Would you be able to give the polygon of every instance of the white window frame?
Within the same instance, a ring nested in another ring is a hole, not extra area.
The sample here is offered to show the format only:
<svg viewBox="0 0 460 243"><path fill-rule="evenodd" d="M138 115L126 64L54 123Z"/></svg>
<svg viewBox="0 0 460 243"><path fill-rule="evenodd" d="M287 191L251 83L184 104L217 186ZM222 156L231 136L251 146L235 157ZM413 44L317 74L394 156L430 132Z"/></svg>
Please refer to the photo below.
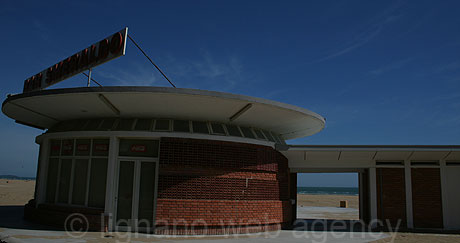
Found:
<svg viewBox="0 0 460 243"><path fill-rule="evenodd" d="M89 193L90 185L91 165L93 159L106 159L109 165L110 141L110 137L80 137L76 138L72 137L73 138L62 138L50 139L50 143L53 140L60 140L60 150L58 155L51 156L51 153L49 153L47 167L48 172L49 160L52 159L58 159L58 170L56 182L56 189L53 204L57 205L77 207L88 207ZM72 200L74 179L75 167L75 161L79 159L88 160L87 175L86 182L85 201L84 205L77 204L73 204ZM70 185L69 186L67 203L58 202L61 168L62 160L71 160ZM104 139L109 141L108 148L109 146L108 156L93 156L93 144L94 140L104 140ZM82 140L85 139L90 139L89 150L89 155L81 156L83 155L76 155L76 140ZM62 155L62 150L63 140L73 140L73 151L72 155ZM46 197L47 184L44 191ZM48 148L51 149L51 146Z"/></svg>

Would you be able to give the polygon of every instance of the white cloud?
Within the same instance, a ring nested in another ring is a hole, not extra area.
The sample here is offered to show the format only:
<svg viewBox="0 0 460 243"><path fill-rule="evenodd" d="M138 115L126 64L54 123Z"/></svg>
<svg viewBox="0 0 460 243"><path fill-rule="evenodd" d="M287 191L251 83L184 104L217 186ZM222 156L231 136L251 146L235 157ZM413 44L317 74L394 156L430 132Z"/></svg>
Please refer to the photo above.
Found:
<svg viewBox="0 0 460 243"><path fill-rule="evenodd" d="M396 21L402 17L398 12L401 6L398 2L397 4L391 6L385 10L379 15L374 18L363 28L359 30L354 34L354 38L350 41L340 47L339 49L335 48L328 53L324 56L313 61L309 62L309 64L321 62L335 58L351 52L356 49L366 44L372 40L379 35L382 30L388 25Z"/></svg>
<svg viewBox="0 0 460 243"><path fill-rule="evenodd" d="M405 59L400 60L390 63L389 63L378 68L370 71L371 74L376 75L380 75L388 72L394 70L399 69L405 66L413 60L413 58L407 58Z"/></svg>
<svg viewBox="0 0 460 243"><path fill-rule="evenodd" d="M128 71L117 69L113 69L108 72L104 70L94 70L93 72L95 75L103 77L104 79L108 79L107 81L111 82L111 85L122 86L151 86L159 84L157 75L155 75L156 70L152 67L137 64L134 69L130 68L132 71ZM103 80L96 79L101 85L105 85Z"/></svg>

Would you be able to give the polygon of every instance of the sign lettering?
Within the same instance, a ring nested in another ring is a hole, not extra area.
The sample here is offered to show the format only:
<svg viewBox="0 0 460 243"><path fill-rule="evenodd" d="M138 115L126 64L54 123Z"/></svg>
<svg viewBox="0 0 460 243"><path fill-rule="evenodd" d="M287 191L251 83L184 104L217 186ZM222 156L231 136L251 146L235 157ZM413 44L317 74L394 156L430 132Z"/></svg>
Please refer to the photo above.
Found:
<svg viewBox="0 0 460 243"><path fill-rule="evenodd" d="M95 144L95 146L94 147L96 151L100 152L104 152L108 151L108 144Z"/></svg>
<svg viewBox="0 0 460 243"><path fill-rule="evenodd" d="M134 144L135 145L132 145L130 150L132 151L130 152L146 152L146 146L144 145L138 145Z"/></svg>
<svg viewBox="0 0 460 243"><path fill-rule="evenodd" d="M48 68L24 81L24 86L23 91L24 93L43 89L84 71L116 58L125 54L127 33L127 28L126 28L94 44Z"/></svg>

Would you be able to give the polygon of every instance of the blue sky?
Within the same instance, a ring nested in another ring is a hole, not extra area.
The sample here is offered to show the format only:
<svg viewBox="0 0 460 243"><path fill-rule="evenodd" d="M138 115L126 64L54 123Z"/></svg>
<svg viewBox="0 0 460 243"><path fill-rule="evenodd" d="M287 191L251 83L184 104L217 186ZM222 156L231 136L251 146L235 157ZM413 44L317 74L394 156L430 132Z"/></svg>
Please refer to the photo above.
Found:
<svg viewBox="0 0 460 243"><path fill-rule="evenodd" d="M48 1L18 1L0 1L0 24L2 28L0 43L2 50L0 64L2 68L1 95L21 92L25 79L128 25L130 34L145 50L178 87L214 90L267 98L300 106L319 113L327 119L326 129L310 137L288 141L294 144L459 144L460 128L460 22L458 1L209 1ZM0 142L0 174L35 175L38 149L33 140L41 131L23 126L2 115L0 119L0 131L3 137ZM94 69L93 77L104 85L140 85L165 86L169 85L129 41L126 55ZM82 74L49 88L85 86L86 79ZM338 185L343 180L335 179Z"/></svg>

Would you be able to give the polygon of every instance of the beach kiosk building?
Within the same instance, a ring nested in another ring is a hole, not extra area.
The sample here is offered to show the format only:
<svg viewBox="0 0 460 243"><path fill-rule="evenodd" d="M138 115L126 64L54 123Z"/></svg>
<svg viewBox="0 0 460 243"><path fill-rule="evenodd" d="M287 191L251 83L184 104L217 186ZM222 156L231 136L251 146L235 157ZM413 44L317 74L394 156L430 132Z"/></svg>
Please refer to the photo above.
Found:
<svg viewBox="0 0 460 243"><path fill-rule="evenodd" d="M91 230L110 231L118 230L143 231L161 234L215 234L264 231L289 227L296 218L297 173L316 172L359 172L360 220L378 228L377 220L389 221L394 227L398 221L401 228L440 229L460 229L460 146L405 146L383 145L378 146L306 145L288 145L286 140L308 136L320 132L325 126L325 119L318 114L303 108L270 100L228 93L190 89L155 87L92 87L53 89L47 87L124 54L126 45L127 32L126 28L25 80L23 93L8 96L2 105L2 112L18 123L45 130L35 141L40 146L34 198L25 206L24 217L38 222L64 227L73 222L81 222L82 226Z"/></svg>
<svg viewBox="0 0 460 243"><path fill-rule="evenodd" d="M401 220L401 228L460 229L460 200L458 188L460 181L460 146L392 146L288 145L285 140L312 135L322 130L326 120L316 113L296 106L248 96L202 90L156 87L85 87L33 91L9 96L2 104L2 112L19 123L47 130L35 139L40 146L35 197L25 206L25 217L46 224L64 226L69 215L77 213L84 216L90 230L131 230L146 231L162 234L225 234L231 227L232 233L272 230L290 226L296 216L296 173L313 172L358 172L360 187L360 218L366 222L389 219L391 223Z"/></svg>

